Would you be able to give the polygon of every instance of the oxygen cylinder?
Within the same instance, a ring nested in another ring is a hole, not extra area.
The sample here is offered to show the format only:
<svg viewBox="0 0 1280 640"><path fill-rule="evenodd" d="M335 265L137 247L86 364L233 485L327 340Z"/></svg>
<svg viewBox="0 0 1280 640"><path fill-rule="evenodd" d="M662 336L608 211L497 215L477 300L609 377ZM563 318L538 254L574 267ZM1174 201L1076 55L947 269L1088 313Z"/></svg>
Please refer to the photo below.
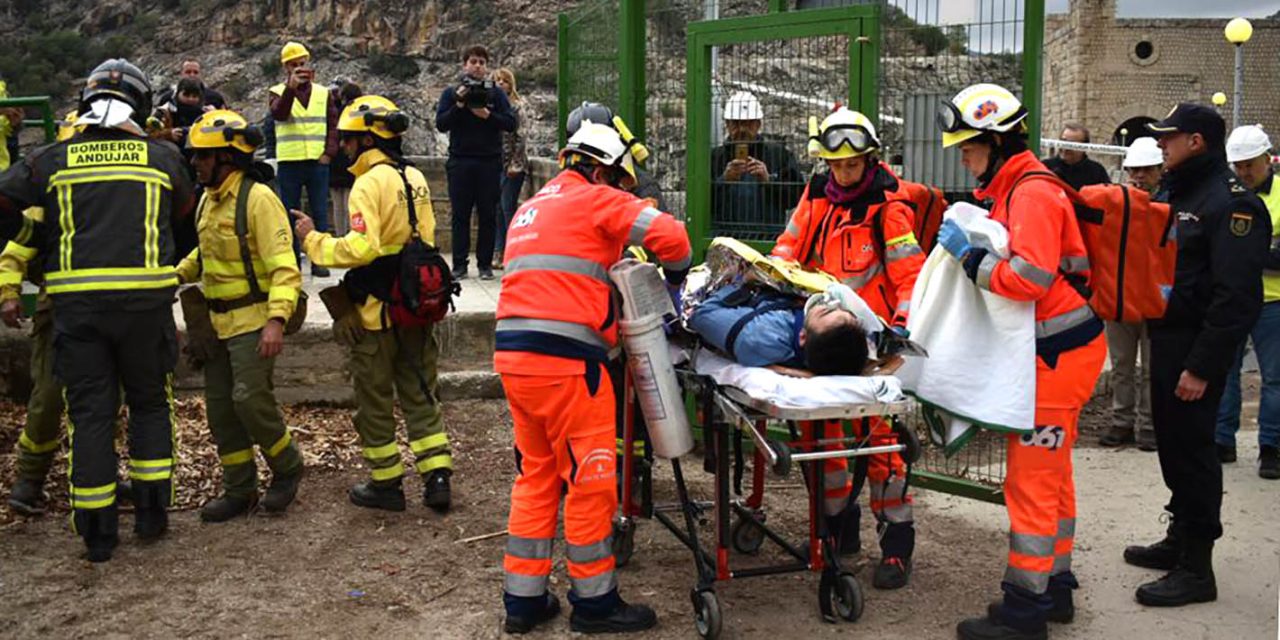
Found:
<svg viewBox="0 0 1280 640"><path fill-rule="evenodd" d="M675 312L662 279L654 265L625 259L610 269L610 275L623 299L623 318L618 322L637 399L646 421L654 455L666 459L677 458L691 451L695 445L683 401L683 397L674 369L663 324L664 312Z"/></svg>

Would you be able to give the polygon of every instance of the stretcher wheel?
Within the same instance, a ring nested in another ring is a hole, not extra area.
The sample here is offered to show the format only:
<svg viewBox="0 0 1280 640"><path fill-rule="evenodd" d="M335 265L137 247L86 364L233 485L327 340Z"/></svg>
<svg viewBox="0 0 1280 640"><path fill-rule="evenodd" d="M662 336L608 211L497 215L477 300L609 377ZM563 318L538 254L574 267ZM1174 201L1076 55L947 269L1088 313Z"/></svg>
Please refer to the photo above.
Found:
<svg viewBox="0 0 1280 640"><path fill-rule="evenodd" d="M839 575L835 584L833 604L836 613L843 619L850 622L855 622L861 617L864 607L864 599L861 587L852 573L845 573Z"/></svg>
<svg viewBox="0 0 1280 640"><path fill-rule="evenodd" d="M722 616L718 599L714 591L708 590L696 590L691 593L695 611L695 623L698 634L702 638L714 640L720 637L722 622Z"/></svg>
<svg viewBox="0 0 1280 640"><path fill-rule="evenodd" d="M920 441L916 432L902 420L898 420L893 423L892 429L897 436L898 443L905 446L905 450L900 454L906 464L913 464L920 459L922 448Z"/></svg>
<svg viewBox="0 0 1280 640"><path fill-rule="evenodd" d="M634 541L635 533L634 523L623 520L615 520L613 524L611 547L617 567L623 567L628 564L634 553L635 545Z"/></svg>
<svg viewBox="0 0 1280 640"><path fill-rule="evenodd" d="M785 476L789 474L792 464L791 453L789 447L783 443L773 443L773 447L778 458L772 468L775 475L780 476Z"/></svg>
<svg viewBox="0 0 1280 640"><path fill-rule="evenodd" d="M765 537L762 524L765 520L765 514L762 512L755 514L755 518L740 516L731 531L731 542L735 551L745 554L754 554L758 552L763 544Z"/></svg>

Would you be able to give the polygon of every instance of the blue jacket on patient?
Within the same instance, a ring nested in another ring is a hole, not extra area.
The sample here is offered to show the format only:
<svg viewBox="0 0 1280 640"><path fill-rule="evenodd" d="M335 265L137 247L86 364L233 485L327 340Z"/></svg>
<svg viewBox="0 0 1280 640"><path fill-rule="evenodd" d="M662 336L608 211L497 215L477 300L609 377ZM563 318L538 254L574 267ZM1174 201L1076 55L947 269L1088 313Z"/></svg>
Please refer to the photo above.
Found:
<svg viewBox="0 0 1280 640"><path fill-rule="evenodd" d="M799 343L799 335L804 323L803 301L776 292L747 290L740 285L731 285L716 291L700 304L690 319L690 325L701 338L727 354L744 366L780 365L800 368L804 367L803 351Z"/></svg>

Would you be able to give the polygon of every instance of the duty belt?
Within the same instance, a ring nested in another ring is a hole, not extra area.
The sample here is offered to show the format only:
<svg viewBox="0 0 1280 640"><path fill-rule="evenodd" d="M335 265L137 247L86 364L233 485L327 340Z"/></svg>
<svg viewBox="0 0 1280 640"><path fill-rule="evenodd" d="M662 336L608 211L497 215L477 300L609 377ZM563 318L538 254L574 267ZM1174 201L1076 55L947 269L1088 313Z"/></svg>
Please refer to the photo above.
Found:
<svg viewBox="0 0 1280 640"><path fill-rule="evenodd" d="M235 310L251 306L269 301L269 294L260 291L256 293L252 293L231 300L211 299L206 300L207 305L210 311L217 313L228 313Z"/></svg>

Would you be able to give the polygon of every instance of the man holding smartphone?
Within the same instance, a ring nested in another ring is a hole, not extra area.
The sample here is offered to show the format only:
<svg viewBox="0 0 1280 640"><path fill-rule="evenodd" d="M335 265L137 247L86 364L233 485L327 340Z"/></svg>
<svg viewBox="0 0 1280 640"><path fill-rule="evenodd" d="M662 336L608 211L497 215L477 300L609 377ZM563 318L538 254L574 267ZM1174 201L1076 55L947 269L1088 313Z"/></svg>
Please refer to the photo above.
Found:
<svg viewBox="0 0 1280 640"><path fill-rule="evenodd" d="M328 208L329 164L338 152L337 127L338 111L325 86L313 91L315 75L309 52L301 43L290 41L281 50L281 62L286 73L286 82L270 87L270 112L274 123L277 164L277 183L280 197L287 210L301 210L302 190L306 189L310 209L309 213L319 231L328 231ZM311 270L312 276L325 277L330 276L327 268L313 264ZM298 246L295 240L295 253Z"/></svg>
<svg viewBox="0 0 1280 640"><path fill-rule="evenodd" d="M789 209L798 201L806 183L794 154L781 144L766 141L761 134L763 126L763 110L759 101L753 94L744 91L733 94L725 104L724 116L727 142L712 151L712 172L713 178L712 205L714 220L756 223L775 223L780 227L787 221Z"/></svg>

